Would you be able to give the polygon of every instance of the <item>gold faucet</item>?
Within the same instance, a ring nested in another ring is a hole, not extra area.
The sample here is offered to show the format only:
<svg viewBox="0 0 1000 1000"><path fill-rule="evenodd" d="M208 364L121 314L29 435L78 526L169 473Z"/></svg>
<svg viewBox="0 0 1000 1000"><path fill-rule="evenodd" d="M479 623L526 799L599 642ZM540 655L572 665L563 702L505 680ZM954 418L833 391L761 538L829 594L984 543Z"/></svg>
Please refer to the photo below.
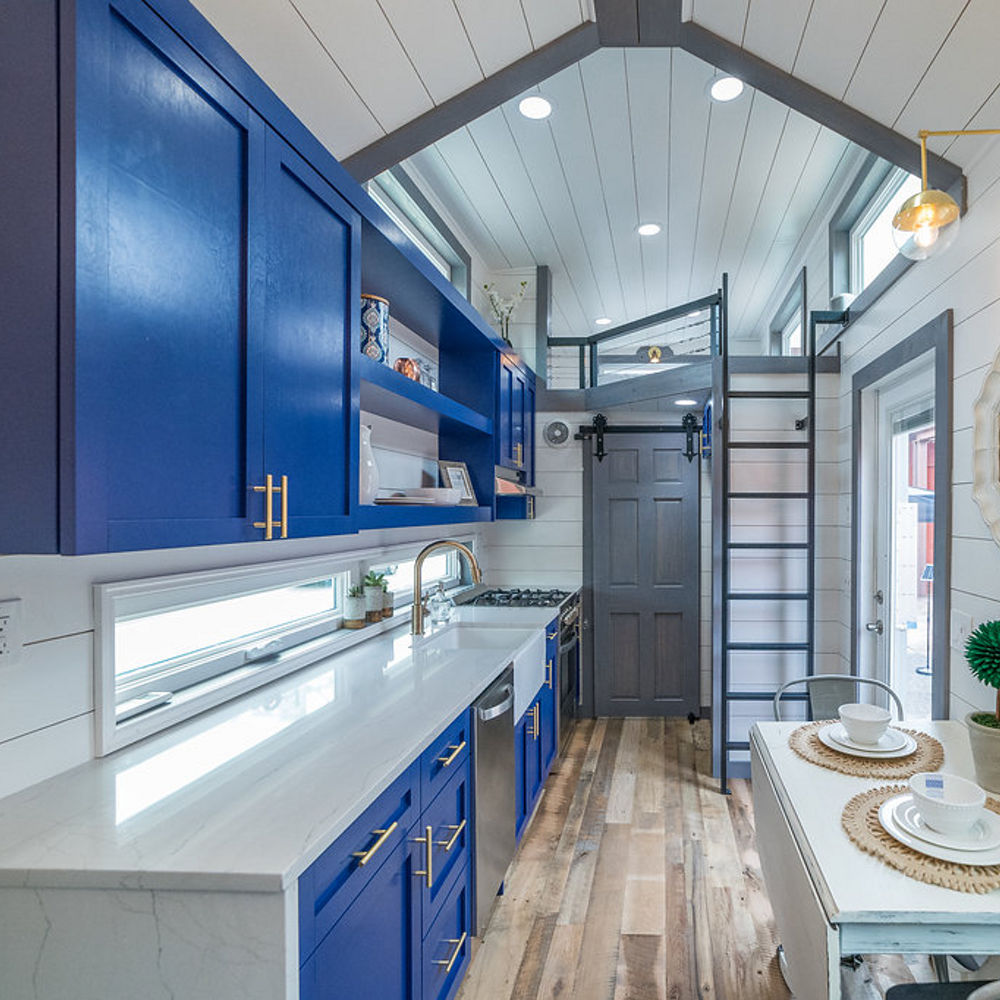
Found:
<svg viewBox="0 0 1000 1000"><path fill-rule="evenodd" d="M423 564L427 556L434 552L443 548L454 548L464 554L469 564L472 577L475 584L480 584L482 580L482 572L475 555L469 547L462 543L454 540L445 539L430 543L418 555L414 563L413 604L411 619L411 635L423 635L423 606L421 577Z"/></svg>

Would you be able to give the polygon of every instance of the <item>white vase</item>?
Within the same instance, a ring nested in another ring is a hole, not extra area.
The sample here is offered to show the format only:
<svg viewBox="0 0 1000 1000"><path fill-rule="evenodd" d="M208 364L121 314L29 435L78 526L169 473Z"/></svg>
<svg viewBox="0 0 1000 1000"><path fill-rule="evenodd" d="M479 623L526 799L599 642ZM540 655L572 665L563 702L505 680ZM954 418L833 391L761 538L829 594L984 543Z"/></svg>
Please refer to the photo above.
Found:
<svg viewBox="0 0 1000 1000"><path fill-rule="evenodd" d="M363 505L369 505L373 503L379 488L379 473L372 447L372 428L367 425L361 425L361 436L359 470L359 503Z"/></svg>
<svg viewBox="0 0 1000 1000"><path fill-rule="evenodd" d="M366 600L364 596L353 597L349 596L345 598L344 619L344 627L350 629L356 629L364 627L366 623Z"/></svg>
<svg viewBox="0 0 1000 1000"><path fill-rule="evenodd" d="M973 715L990 714L984 710L966 714L965 721L969 731L970 743L978 784L985 789L992 792L1000 792L1000 729L982 725L973 720Z"/></svg>

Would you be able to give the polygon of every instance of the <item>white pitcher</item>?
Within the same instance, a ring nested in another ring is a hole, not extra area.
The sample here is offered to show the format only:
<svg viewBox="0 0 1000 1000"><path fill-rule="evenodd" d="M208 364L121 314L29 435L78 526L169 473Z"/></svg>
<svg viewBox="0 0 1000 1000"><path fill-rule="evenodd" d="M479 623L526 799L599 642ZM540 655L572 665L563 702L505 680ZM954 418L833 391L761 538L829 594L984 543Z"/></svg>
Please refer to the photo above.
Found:
<svg viewBox="0 0 1000 1000"><path fill-rule="evenodd" d="M364 505L373 503L379 488L379 473L372 447L372 428L368 425L362 425L360 429L361 435L359 471L359 503Z"/></svg>

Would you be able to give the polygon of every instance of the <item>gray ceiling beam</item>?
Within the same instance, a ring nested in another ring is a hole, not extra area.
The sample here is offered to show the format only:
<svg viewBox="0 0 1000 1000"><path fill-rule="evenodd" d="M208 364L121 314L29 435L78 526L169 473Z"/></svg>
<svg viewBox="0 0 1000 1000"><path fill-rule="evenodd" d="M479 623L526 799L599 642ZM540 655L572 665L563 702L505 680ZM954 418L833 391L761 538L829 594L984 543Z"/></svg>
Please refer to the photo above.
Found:
<svg viewBox="0 0 1000 1000"><path fill-rule="evenodd" d="M920 145L916 140L905 137L853 108L692 21L681 24L679 46L704 61L741 79L747 84L911 173L920 174ZM961 192L964 179L962 169L948 160L928 152L929 185L946 191L958 185Z"/></svg>
<svg viewBox="0 0 1000 1000"><path fill-rule="evenodd" d="M597 24L589 22L579 26L446 101L343 160L342 164L355 179L362 182L397 164L563 69L575 64L600 47Z"/></svg>
<svg viewBox="0 0 1000 1000"><path fill-rule="evenodd" d="M671 46L677 45L681 23L681 0L595 0L595 10L601 45L606 47Z"/></svg>

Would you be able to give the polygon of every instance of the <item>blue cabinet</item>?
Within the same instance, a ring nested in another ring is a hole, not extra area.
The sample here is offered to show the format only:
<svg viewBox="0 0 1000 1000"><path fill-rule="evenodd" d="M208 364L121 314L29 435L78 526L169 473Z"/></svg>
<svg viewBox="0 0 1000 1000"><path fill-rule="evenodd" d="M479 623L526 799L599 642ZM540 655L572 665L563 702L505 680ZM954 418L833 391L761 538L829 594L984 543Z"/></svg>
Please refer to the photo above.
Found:
<svg viewBox="0 0 1000 1000"><path fill-rule="evenodd" d="M67 457L61 551L87 552L330 534L350 529L357 464L356 379L351 375L360 283L360 216L141 0L82 0L78 7L76 226L76 332L71 397L62 428ZM276 490L262 491L269 473Z"/></svg>
<svg viewBox="0 0 1000 1000"><path fill-rule="evenodd" d="M558 738L557 692L559 680L559 621L556 617L546 628L545 679L539 695L540 711L540 724L541 764L543 781L556 757Z"/></svg>
<svg viewBox="0 0 1000 1000"><path fill-rule="evenodd" d="M467 734L470 712L461 714L299 879L300 1000L356 1000L361 996L392 1000L448 1000L457 989L471 956L472 824L472 766L467 747L458 747Z"/></svg>
<svg viewBox="0 0 1000 1000"><path fill-rule="evenodd" d="M496 452L497 464L521 473L524 482L528 485L534 485L534 421L535 395L533 374L511 355L501 354L499 358L498 379L497 447Z"/></svg>

